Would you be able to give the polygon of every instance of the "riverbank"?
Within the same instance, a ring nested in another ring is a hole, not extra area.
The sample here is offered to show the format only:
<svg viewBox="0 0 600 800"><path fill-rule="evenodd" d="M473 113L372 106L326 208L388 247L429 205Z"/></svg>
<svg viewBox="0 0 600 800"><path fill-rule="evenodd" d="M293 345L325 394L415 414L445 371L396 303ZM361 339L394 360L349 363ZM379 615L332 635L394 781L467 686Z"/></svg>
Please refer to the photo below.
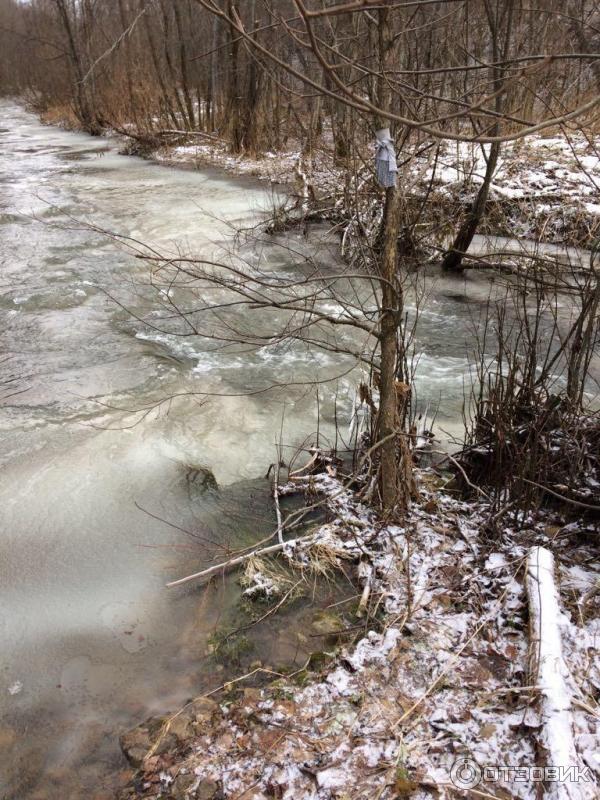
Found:
<svg viewBox="0 0 600 800"><path fill-rule="evenodd" d="M541 135L537 134L503 145L479 233L587 249L594 248L600 234L600 135L565 129ZM151 134L128 140L123 152L137 154L165 165L200 169L213 166L235 176L247 175L272 184L284 186L304 212L341 225L342 232L353 224L345 208L346 194L358 186L363 190L372 184L371 151L366 147L357 170L354 188L348 186L347 174L352 165L336 159L325 130L322 144L309 153L303 151L300 142L290 142L280 151L252 155L247 153L231 154L228 141L213 135L189 135L184 132L159 140ZM414 156L404 161L399 153L400 179L407 201L425 205L425 213L421 223L429 226L427 234L431 248L430 257L436 259L447 238L452 236L457 218L467 210L484 178L487 157L478 144L424 141ZM43 121L73 129L77 122L65 112L58 109L41 116Z"/></svg>
<svg viewBox="0 0 600 800"><path fill-rule="evenodd" d="M288 677L258 668L206 696L195 699L171 717L145 725L122 738L123 747L138 768L136 779L120 798L159 798L329 800L335 798L449 798L457 795L529 799L537 798L540 780L522 770L556 763L557 753L548 734L552 723L544 704L546 694L532 668L539 642L534 641L535 598L531 588L532 552L554 553L560 596L560 667L569 695L566 733L572 736L581 780L569 797L596 798L600 773L600 720L594 706L600 686L600 572L594 548L594 528L548 511L505 530L496 541L485 536L486 504L461 502L440 489L440 479L430 470L418 472L420 499L403 525L385 523L359 501L330 471L284 487L282 491L309 491L326 499L331 521L283 552L307 580L315 559L352 574L359 587L355 599L331 611L337 621L322 638L324 651ZM457 772L456 762L464 758L482 781L468 784L469 770ZM568 797L548 772L547 796ZM276 604L282 595L272 586L268 603Z"/></svg>
<svg viewBox="0 0 600 800"><path fill-rule="evenodd" d="M489 234L590 249L600 235L600 137L586 136L578 132L547 136L531 136L522 141L504 146L490 191L487 210L479 232ZM306 200L311 208L323 210L326 217L335 206L340 207L346 181L345 176L347 165L337 165L328 149L319 149L309 156L301 154L299 148L289 148L282 152L268 152L259 157L231 155L226 142L195 137L184 144L166 145L155 150L151 157L160 163L196 167L215 166L235 175L247 174L269 182L289 186L301 201ZM446 143L424 145L401 174L401 183L418 201L427 198L430 215L453 220L468 207L483 179L487 163L479 145ZM356 183L368 182L368 169L363 169ZM370 161L368 151L364 155L366 163Z"/></svg>

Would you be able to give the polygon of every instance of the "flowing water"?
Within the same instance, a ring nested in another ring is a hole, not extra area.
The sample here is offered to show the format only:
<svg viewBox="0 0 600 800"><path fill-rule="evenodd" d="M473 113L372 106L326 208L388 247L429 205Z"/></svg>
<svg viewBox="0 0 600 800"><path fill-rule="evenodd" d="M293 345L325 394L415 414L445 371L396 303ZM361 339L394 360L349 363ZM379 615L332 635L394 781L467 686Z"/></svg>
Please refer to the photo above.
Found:
<svg viewBox="0 0 600 800"><path fill-rule="evenodd" d="M219 669L206 655L207 637L221 618L233 615L239 591L234 580L210 589L165 590L165 580L187 574L216 553L221 544L251 541L272 530L274 519L264 476L283 422L285 441L293 445L314 437L317 421L315 391L300 385L316 376L333 376L340 367L336 355L297 349L238 351L201 349L192 340L158 334L140 320L153 309L146 265L84 222L174 251L180 250L212 258L232 241L232 228L256 224L273 201L267 188L212 172L176 170L118 154L115 143L45 127L17 104L0 101L0 728L0 797L12 798L101 797L124 766L116 735L154 712L165 712L204 688L220 685ZM488 292L487 282L476 279L439 281L423 312L418 344L421 365L417 385L420 404L440 404L438 424L458 433L473 318ZM275 664L293 658L299 643L291 626L274 621L258 636L261 659ZM278 255L277 269L296 270L294 250L307 246L300 234L289 233L287 255ZM352 400L352 378L337 381L339 414L347 419ZM313 246L324 263L336 269L335 242L317 236ZM322 432L331 433L333 388L321 395ZM285 372L299 384L292 389L262 392ZM202 467L210 467L221 489L213 490ZM202 403L194 392L218 394ZM173 525L196 534L194 540Z"/></svg>
<svg viewBox="0 0 600 800"><path fill-rule="evenodd" d="M244 384L244 363L223 360L208 374L183 352L175 354L151 339L101 289L118 287L129 300L139 294L130 282L145 279L145 265L133 263L106 238L66 218L65 214L167 246L174 242L207 255L231 234L228 226L254 222L271 201L268 191L208 173L173 171L120 155L105 141L44 127L15 104L0 105L0 370L0 797L90 797L123 763L116 734L152 713L169 711L204 687L220 685L219 670L204 660L207 635L235 603L238 590L229 582L207 597L198 590L166 591L164 581L185 574L225 543L247 542L273 530L274 518L265 481L247 480L262 475L273 458L274 431L280 428L281 398L228 398L203 406L192 398L146 416L120 412L196 386L237 387ZM286 660L298 645L291 634L275 628L260 653L267 660ZM314 426L314 401L297 398L297 432L309 433ZM203 464L212 467L222 492L205 487ZM160 517L215 543L217 547L189 537L154 517Z"/></svg>

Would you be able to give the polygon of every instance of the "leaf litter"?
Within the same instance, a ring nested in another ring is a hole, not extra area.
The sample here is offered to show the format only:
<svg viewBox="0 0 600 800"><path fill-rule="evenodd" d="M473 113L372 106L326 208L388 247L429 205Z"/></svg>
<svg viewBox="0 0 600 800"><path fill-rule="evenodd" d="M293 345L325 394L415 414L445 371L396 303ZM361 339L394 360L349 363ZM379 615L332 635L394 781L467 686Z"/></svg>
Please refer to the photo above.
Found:
<svg viewBox="0 0 600 800"><path fill-rule="evenodd" d="M265 686L223 694L208 721L206 716L157 758L124 797L237 798L247 800L312 800L413 797L417 800L470 796L537 799L540 782L515 778L515 770L542 764L543 722L530 672L531 648L525 580L525 556L533 543L553 551L557 560L561 610L560 626L565 670L572 694L570 706L574 740L579 761L588 769L583 797L596 797L600 775L600 659L600 601L593 587L600 587L600 570L584 523L564 525L549 512L507 529L493 542L484 533L486 504L461 501L431 489L426 470L420 473L422 502L414 505L405 525L384 523L332 474L313 475L280 489L282 494L303 489L326 497L330 517L305 544L300 538L284 555L297 569L309 567L312 546L326 547L330 560L356 564L357 581L371 580L368 617L364 631L352 646L338 647L321 673L304 672L300 682L292 674ZM472 793L452 784L454 763L469 758L487 777ZM570 547L557 534L569 537ZM368 561L371 569L357 569Z"/></svg>

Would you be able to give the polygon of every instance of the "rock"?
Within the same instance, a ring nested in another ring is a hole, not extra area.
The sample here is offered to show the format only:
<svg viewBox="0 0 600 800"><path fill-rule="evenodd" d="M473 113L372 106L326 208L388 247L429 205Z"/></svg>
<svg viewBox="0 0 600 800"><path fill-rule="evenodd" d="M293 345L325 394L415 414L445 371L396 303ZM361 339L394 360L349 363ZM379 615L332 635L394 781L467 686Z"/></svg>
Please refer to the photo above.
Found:
<svg viewBox="0 0 600 800"><path fill-rule="evenodd" d="M219 787L216 781L208 778L205 778L200 781L195 793L195 800L216 800L220 793Z"/></svg>
<svg viewBox="0 0 600 800"><path fill-rule="evenodd" d="M340 616L329 611L317 611L312 620L310 626L312 631L319 636L323 636L323 643L327 645L333 645L339 640L339 636L345 625Z"/></svg>
<svg viewBox="0 0 600 800"><path fill-rule="evenodd" d="M158 738L165 718L159 718L153 718L123 734L119 738L119 743L124 754L133 767L139 767L146 755Z"/></svg>
<svg viewBox="0 0 600 800"><path fill-rule="evenodd" d="M147 730L142 728L136 728L120 736L119 741L122 751L129 762L136 767L140 766L151 745L150 739Z"/></svg>
<svg viewBox="0 0 600 800"><path fill-rule="evenodd" d="M186 470L186 479L189 489L194 488L202 493L209 491L218 491L218 484L214 475L210 468L200 465L187 465Z"/></svg>
<svg viewBox="0 0 600 800"><path fill-rule="evenodd" d="M180 742L185 742L193 736L192 719L184 712L183 712L172 719L169 725L169 729L168 733L175 737Z"/></svg>
<svg viewBox="0 0 600 800"><path fill-rule="evenodd" d="M213 700L207 697L203 697L193 701L186 709L186 713L190 714L190 718L194 720L197 725L205 725L211 720L213 716L219 709L219 705Z"/></svg>
<svg viewBox="0 0 600 800"><path fill-rule="evenodd" d="M194 773L189 773L185 774L178 774L170 788L170 794L177 800L184 800L190 787L195 783L197 779Z"/></svg>
<svg viewBox="0 0 600 800"><path fill-rule="evenodd" d="M162 735L158 734L153 744L157 742L154 752L157 756L163 755L171 751L175 750L178 744L178 739L170 731Z"/></svg>
<svg viewBox="0 0 600 800"><path fill-rule="evenodd" d="M320 611L315 614L311 623L311 628L316 634L335 640L337 634L344 629L345 625L341 619L337 614L325 611Z"/></svg>
<svg viewBox="0 0 600 800"><path fill-rule="evenodd" d="M151 718L145 722L120 736L119 740L121 748L129 763L134 767L140 767L147 753L155 746L154 754L159 756L174 750L179 746L187 743L195 734L196 726L204 728L209 724L214 714L219 708L218 704L213 700L203 697L190 703L169 722L168 729L164 730L168 717L159 717Z"/></svg>

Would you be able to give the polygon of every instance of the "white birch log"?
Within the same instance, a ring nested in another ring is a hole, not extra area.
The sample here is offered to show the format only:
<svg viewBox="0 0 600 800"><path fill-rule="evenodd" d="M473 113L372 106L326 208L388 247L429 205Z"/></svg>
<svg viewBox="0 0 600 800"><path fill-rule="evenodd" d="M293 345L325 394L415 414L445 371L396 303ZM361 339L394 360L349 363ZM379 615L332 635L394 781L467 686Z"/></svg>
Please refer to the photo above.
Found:
<svg viewBox="0 0 600 800"><path fill-rule="evenodd" d="M532 683L537 686L540 694L541 729L540 743L546 754L544 767L553 767L567 770L567 780L553 780L546 782L546 797L555 800L592 800L598 796L596 783L584 778L591 777L589 771L583 774L577 770L586 768L575 748L573 727L571 678L563 657L560 627L564 620L555 583L555 567L553 555L546 548L534 547L528 553L526 587L529 606L531 649L531 661Z"/></svg>

